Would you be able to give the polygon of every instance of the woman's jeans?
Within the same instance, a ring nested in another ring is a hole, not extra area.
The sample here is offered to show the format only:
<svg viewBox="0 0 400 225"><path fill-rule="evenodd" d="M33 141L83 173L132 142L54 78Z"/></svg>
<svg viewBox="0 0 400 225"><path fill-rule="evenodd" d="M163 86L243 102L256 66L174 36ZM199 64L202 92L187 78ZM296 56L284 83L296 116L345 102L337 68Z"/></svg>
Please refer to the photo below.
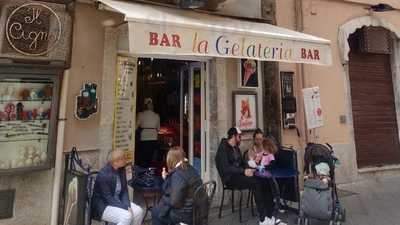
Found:
<svg viewBox="0 0 400 225"><path fill-rule="evenodd" d="M171 225L172 223L172 222L167 216L167 218L165 217L161 218L160 215L160 211L159 206L154 206L152 210L152 225Z"/></svg>

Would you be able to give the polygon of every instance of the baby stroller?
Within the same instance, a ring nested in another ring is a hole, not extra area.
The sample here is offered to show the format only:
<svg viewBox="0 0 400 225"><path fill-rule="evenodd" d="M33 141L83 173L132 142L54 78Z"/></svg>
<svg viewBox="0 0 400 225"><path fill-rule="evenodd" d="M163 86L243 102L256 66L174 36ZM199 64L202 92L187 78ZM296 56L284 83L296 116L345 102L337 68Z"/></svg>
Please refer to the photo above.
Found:
<svg viewBox="0 0 400 225"><path fill-rule="evenodd" d="M304 191L301 198L301 204L298 221L298 225L308 225L310 219L315 219L323 221L329 221L331 225L341 225L345 220L345 210L340 203L337 192L337 189L335 181L335 166L338 161L338 159L334 156L332 146L325 144L327 145L312 143L308 143L305 151L304 162L305 163L304 168L305 175L310 178L306 178L304 184Z"/></svg>

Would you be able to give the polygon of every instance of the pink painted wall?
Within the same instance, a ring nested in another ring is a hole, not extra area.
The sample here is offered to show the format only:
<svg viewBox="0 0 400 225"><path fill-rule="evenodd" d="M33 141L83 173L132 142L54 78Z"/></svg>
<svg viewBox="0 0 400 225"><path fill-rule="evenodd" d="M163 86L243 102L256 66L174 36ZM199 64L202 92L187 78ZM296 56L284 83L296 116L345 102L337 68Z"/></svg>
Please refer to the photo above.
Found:
<svg viewBox="0 0 400 225"><path fill-rule="evenodd" d="M350 140L349 125L339 123L339 115L347 115L347 106L345 100L345 93L346 89L345 77L346 73L341 63L340 54L338 46L338 30L341 25L355 18L368 15L368 10L364 9L367 5L358 3L359 2L375 4L377 2L388 3L395 7L400 7L400 2L396 0L379 1L367 0L363 1L359 0L347 1L323 0L303 0L304 31L302 32L331 40L333 63L331 66L326 66L304 65L305 77L305 87L319 86L321 91L321 102L324 115L324 127L318 128L312 137L321 142L340 143L348 143ZM291 29L295 29L295 11L294 0L286 0L284 1L277 1L277 22L279 26L285 27ZM391 23L400 29L400 13L396 11L380 13L374 13L374 16L383 18ZM291 131L284 131L284 143L295 143L297 138ZM296 65L280 64L280 71L290 70L296 71ZM300 92L300 88L296 91Z"/></svg>

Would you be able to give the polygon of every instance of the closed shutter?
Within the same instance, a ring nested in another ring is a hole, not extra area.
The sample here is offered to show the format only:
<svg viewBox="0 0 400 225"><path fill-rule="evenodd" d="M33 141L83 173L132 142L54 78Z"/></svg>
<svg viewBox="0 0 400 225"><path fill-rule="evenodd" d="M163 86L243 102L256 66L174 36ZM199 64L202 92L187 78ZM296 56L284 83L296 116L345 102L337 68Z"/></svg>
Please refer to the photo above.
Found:
<svg viewBox="0 0 400 225"><path fill-rule="evenodd" d="M398 130L391 72L390 55L376 54L350 53L349 68L354 130L358 167L363 167L378 166L390 164L396 164L400 162L400 150Z"/></svg>

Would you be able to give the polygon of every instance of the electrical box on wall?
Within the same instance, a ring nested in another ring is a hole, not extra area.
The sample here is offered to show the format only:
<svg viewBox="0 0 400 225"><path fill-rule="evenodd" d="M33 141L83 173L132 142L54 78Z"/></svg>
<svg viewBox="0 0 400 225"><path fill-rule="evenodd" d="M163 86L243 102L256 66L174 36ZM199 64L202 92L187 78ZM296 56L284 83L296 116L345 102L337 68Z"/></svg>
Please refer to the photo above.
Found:
<svg viewBox="0 0 400 225"><path fill-rule="evenodd" d="M296 128L296 118L295 120L297 109L296 98L294 94L293 75L295 74L292 72L282 72L280 73L281 79L281 85L282 107L282 115L283 127L287 129L292 129Z"/></svg>

